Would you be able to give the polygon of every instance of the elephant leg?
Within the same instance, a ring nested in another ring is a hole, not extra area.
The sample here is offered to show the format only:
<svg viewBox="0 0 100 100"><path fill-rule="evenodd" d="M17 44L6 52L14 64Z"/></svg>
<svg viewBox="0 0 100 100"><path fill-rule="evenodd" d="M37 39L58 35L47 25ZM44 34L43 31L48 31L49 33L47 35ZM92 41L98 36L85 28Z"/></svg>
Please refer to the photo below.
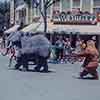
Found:
<svg viewBox="0 0 100 100"><path fill-rule="evenodd" d="M37 55L35 54L30 55L32 56L32 60L31 61L35 64L33 65L37 65L38 62Z"/></svg>
<svg viewBox="0 0 100 100"><path fill-rule="evenodd" d="M16 63L17 62L15 65L15 69L19 69L19 68L22 64L22 58L21 57L17 57Z"/></svg>
<svg viewBox="0 0 100 100"><path fill-rule="evenodd" d="M46 72L48 72L48 65L47 60L46 58L43 64L44 68L45 73Z"/></svg>
<svg viewBox="0 0 100 100"><path fill-rule="evenodd" d="M42 61L42 66L45 68L41 71L45 72L48 72L48 66L47 59L43 58Z"/></svg>
<svg viewBox="0 0 100 100"><path fill-rule="evenodd" d="M22 56L22 60L23 70L26 71L28 70L28 58L27 60L28 56L27 54L23 54Z"/></svg>
<svg viewBox="0 0 100 100"><path fill-rule="evenodd" d="M35 69L34 67L35 71L40 72L40 70L42 66L42 58L39 56L37 56L36 59L36 65Z"/></svg>

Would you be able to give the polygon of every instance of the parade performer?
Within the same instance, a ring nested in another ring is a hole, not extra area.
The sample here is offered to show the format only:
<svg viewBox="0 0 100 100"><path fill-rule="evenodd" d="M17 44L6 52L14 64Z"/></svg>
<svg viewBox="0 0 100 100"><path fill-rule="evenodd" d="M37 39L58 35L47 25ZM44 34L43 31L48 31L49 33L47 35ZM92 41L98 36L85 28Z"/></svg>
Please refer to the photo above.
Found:
<svg viewBox="0 0 100 100"><path fill-rule="evenodd" d="M41 71L41 67L43 67L43 71L42 69L43 72L48 72L48 66L47 59L49 58L51 49L49 48L51 48L51 44L47 38L43 35L38 33L39 34L34 34L34 36L30 35L30 33L26 32L27 33L22 32L18 31L20 32L16 32L15 34L11 34L8 38L8 41L11 41L14 47L15 45L18 49L17 48L18 54L16 58L16 62L15 69L20 69L21 64L23 67L23 69L21 70L26 71L30 70L28 68L28 62L31 61L35 62L36 65L35 70L35 71L39 71L39 72Z"/></svg>
<svg viewBox="0 0 100 100"><path fill-rule="evenodd" d="M35 68L35 71L48 72L48 62L47 61L50 56L51 50L51 44L49 40L43 35L41 33L39 34L40 33L36 34L36 35L32 37L32 42L33 40L32 45L32 51L36 54L37 60L37 64ZM43 70L41 70L41 67L43 67Z"/></svg>
<svg viewBox="0 0 100 100"><path fill-rule="evenodd" d="M10 50L10 56L9 63L8 67L11 67L12 61L13 59L16 60L15 51L14 47L13 46Z"/></svg>
<svg viewBox="0 0 100 100"><path fill-rule="evenodd" d="M90 74L94 77L91 77L91 79L97 79L98 81L99 78L97 70L98 66L99 58L99 53L95 46L95 44L93 40L88 40L87 42L87 46L85 50L82 52L78 54L75 54L76 57L85 57L85 59L82 66L83 67L83 71L81 72L80 73L80 78L84 78L84 76L88 75L86 74Z"/></svg>

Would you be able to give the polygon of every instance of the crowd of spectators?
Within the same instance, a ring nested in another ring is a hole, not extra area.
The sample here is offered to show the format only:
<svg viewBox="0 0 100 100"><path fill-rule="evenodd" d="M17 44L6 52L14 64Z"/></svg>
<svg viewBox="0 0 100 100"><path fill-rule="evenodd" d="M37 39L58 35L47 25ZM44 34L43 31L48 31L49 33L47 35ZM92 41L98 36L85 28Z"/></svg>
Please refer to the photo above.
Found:
<svg viewBox="0 0 100 100"><path fill-rule="evenodd" d="M70 61L71 59L71 61L73 60L66 55L69 55L73 53L79 53L85 49L86 48L86 44L85 41L79 38L75 41L74 40L75 45L73 48L72 43L72 39L68 37L64 37L63 39L63 36L59 36L59 38L58 36L53 46L52 45L52 49L51 58L58 63L65 63L66 61ZM82 61L82 59L77 59L78 61Z"/></svg>

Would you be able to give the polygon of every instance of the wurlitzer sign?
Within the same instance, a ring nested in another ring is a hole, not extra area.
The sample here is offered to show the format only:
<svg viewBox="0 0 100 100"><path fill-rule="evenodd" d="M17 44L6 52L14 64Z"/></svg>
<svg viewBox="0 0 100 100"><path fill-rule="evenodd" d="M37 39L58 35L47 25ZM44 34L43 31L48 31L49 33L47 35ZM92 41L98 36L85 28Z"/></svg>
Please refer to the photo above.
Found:
<svg viewBox="0 0 100 100"><path fill-rule="evenodd" d="M76 14L78 15L74 14L68 14L63 12L58 15L54 15L53 18L53 23L56 24L74 24L78 25L76 24L81 25L87 25L85 24L90 25L96 25L97 23L97 17L95 15L91 14Z"/></svg>

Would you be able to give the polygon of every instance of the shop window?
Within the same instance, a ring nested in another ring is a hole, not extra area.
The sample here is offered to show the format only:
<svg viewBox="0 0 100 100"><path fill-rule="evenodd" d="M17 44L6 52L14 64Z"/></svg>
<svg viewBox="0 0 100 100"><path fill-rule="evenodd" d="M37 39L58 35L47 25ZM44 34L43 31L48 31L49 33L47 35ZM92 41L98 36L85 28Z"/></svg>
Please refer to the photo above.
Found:
<svg viewBox="0 0 100 100"><path fill-rule="evenodd" d="M55 4L54 2L54 7L59 7L60 6L60 2L56 2Z"/></svg>
<svg viewBox="0 0 100 100"><path fill-rule="evenodd" d="M26 10L24 9L20 10L19 11L19 18L27 16L26 15Z"/></svg>
<svg viewBox="0 0 100 100"><path fill-rule="evenodd" d="M22 17L22 12L23 11L19 10L19 18Z"/></svg>
<svg viewBox="0 0 100 100"><path fill-rule="evenodd" d="M47 10L47 15L49 16L51 13L51 8L50 6Z"/></svg>

